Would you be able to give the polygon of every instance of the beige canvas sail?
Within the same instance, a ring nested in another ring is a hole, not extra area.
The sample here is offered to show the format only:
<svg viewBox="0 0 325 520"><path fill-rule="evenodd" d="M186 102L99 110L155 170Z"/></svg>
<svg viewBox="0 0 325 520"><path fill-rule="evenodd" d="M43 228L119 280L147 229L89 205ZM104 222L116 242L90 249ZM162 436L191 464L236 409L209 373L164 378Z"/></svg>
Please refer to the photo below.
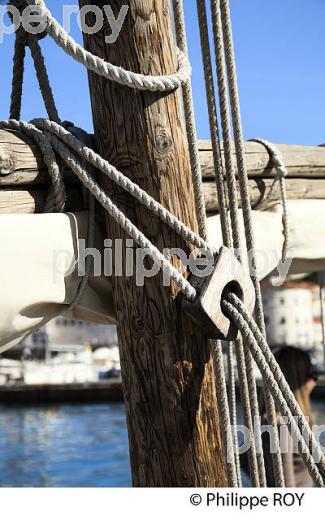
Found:
<svg viewBox="0 0 325 520"><path fill-rule="evenodd" d="M11 347L33 331L51 319L63 313L69 313L69 305L74 301L81 279L78 275L78 268L74 265L80 256L80 240L86 241L87 233L87 213L21 215L17 214L0 215L1 254L0 259L0 346L2 350ZM325 270L325 201L317 200L290 200L288 204L290 220L290 228L288 249L292 260L289 273L304 273ZM285 274L287 265L281 265L283 241L282 220L282 207L280 203L272 206L266 211L253 211L253 217L256 239L258 273L260 280L271 274ZM115 322L111 283L108 277L91 275L80 302L74 310L71 317L96 323L110 324ZM208 220L209 242L217 247L222 245L219 216L210 216ZM99 227L96 231L96 248L103 258L103 236Z"/></svg>

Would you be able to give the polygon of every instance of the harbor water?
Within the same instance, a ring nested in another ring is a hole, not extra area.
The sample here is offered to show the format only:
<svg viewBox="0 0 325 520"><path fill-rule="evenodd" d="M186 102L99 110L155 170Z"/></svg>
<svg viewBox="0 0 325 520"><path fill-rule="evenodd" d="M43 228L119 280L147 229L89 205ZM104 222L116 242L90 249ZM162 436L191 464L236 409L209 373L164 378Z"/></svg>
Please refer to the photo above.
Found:
<svg viewBox="0 0 325 520"><path fill-rule="evenodd" d="M0 406L0 486L35 487L126 487L131 485L128 445L124 405L120 404L68 405L28 407Z"/></svg>
<svg viewBox="0 0 325 520"><path fill-rule="evenodd" d="M128 443L124 406L120 404L66 405L29 407L15 406L0 406L0 486L21 487L127 487L131 485ZM313 402L315 423L319 425L325 424L325 410L324 401L318 400Z"/></svg>

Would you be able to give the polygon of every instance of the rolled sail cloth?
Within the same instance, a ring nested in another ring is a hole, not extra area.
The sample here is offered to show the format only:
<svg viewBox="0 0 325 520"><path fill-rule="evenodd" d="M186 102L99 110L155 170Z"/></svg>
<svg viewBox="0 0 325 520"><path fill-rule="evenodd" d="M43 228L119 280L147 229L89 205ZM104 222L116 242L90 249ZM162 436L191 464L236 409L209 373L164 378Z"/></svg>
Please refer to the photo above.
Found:
<svg viewBox="0 0 325 520"><path fill-rule="evenodd" d="M287 200L289 223L287 253L287 260L283 263L282 258L284 239L282 217L283 219L283 210L281 202L271 203L265 211L253 211L253 222L255 241L255 249L257 261L257 273L260 280L270 275L283 277L288 274L299 274L325 271L325 200L308 199L310 200ZM208 217L208 230L209 242L213 245L218 245L222 242L219 216ZM245 249L245 239L243 219L240 211L240 222L242 241Z"/></svg>
<svg viewBox="0 0 325 520"><path fill-rule="evenodd" d="M104 238L100 228L96 227L96 243L93 251L95 270L89 278L88 283L77 306L73 310L69 309L77 294L84 266L87 231L87 213L79 213L22 215L18 214L0 214L0 236L1 244L0 269L0 350L4 350L13 346L51 319L61 314L68 314L71 318L103 324L113 324L115 320L111 280L109 276L104 276L104 258L110 258L104 254ZM290 227L289 234L288 251L293 260L285 264L281 261L283 244L282 207L279 203L262 212L253 211L253 222L256 240L257 264L258 277L262 279L271 274L284 276L291 273L303 273L325 270L325 201L313 200L288 201ZM208 221L208 237L210 244L218 247L222 245L219 216L209 216ZM244 238L244 227L241 219L242 234Z"/></svg>
<svg viewBox="0 0 325 520"><path fill-rule="evenodd" d="M1 242L0 273L0 351L13 346L51 319L65 312L76 297L83 270L81 255L84 256L82 249L86 247L88 217L86 212L71 214L5 214L0 215L0 238ZM91 275L80 301L70 314L70 318L104 324L114 324L113 300L110 277ZM96 250L101 251L104 239L99 228L96 228ZM100 257L95 260L96 274L101 274Z"/></svg>

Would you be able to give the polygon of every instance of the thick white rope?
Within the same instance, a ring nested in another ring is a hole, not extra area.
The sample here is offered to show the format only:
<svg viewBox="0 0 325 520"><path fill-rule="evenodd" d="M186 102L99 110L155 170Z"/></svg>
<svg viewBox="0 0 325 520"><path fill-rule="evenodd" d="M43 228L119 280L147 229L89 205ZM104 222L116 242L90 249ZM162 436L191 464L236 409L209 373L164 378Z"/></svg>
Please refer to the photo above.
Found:
<svg viewBox="0 0 325 520"><path fill-rule="evenodd" d="M44 134L32 124L22 121L9 120L9 121L0 121L0 128L3 129L21 131L31 137L39 147L42 153L46 167L48 168L53 190L56 208L48 207L47 212L57 211L60 212L64 211L66 195L65 194L65 189L62 174L58 165L57 160L50 142Z"/></svg>
<svg viewBox="0 0 325 520"><path fill-rule="evenodd" d="M37 5L40 16L47 21L47 25L46 30L49 36L69 55L88 69L104 77L121 85L133 88L138 90L166 92L176 89L187 83L191 75L191 66L185 54L178 49L177 53L179 65L179 69L175 74L158 76L146 75L125 70L121 67L116 66L87 51L76 42L64 29L53 16L43 0L26 0L30 6Z"/></svg>
<svg viewBox="0 0 325 520"><path fill-rule="evenodd" d="M141 248L147 250L154 262L161 266L165 274L176 283L180 290L189 301L194 301L196 297L196 290L192 286L183 276L158 249L124 214L112 201L111 199L95 181L89 175L83 164L81 164L73 154L70 149L63 145L61 141L54 135L50 134L50 139L54 150L58 153L68 166L76 175L82 183L92 194L111 216L129 235Z"/></svg>
<svg viewBox="0 0 325 520"><path fill-rule="evenodd" d="M118 186L125 190L149 210L157 216L166 224L186 241L213 254L216 253L216 249L212 247L196 233L194 232L146 192L93 150L83 143L64 127L52 121L41 119L36 119L32 121L35 126L45 132L50 132L94 167L99 170Z"/></svg>

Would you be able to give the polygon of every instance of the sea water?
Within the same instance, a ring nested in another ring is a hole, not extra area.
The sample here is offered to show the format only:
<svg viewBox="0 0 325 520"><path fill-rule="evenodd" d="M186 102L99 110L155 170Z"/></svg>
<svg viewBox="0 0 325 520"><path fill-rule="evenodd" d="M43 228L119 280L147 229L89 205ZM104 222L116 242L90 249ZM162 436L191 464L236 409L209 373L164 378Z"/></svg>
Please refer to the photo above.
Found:
<svg viewBox="0 0 325 520"><path fill-rule="evenodd" d="M26 407L9 405L0 407L0 486L63 487L123 487L131 485L127 429L123 404L108 404L74 405L59 405Z"/></svg>
<svg viewBox="0 0 325 520"><path fill-rule="evenodd" d="M0 406L0 486L23 487L125 487L131 486L131 476L124 404L115 404L67 405L69 404L41 406ZM313 403L315 424L325 424L325 401L318 400Z"/></svg>

